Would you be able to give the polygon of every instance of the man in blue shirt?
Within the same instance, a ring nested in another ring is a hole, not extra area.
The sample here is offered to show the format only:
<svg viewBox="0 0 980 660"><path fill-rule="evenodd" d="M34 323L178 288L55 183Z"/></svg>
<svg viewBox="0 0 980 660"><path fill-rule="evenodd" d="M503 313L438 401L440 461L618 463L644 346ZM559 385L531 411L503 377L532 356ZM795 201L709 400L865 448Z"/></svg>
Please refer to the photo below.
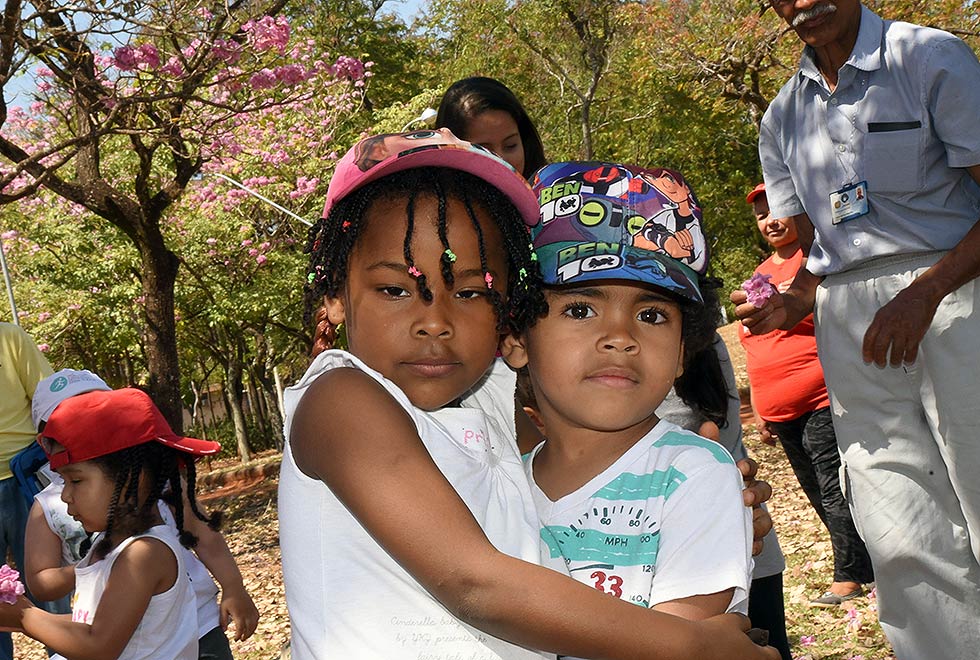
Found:
<svg viewBox="0 0 980 660"><path fill-rule="evenodd" d="M940 30L883 20L855 0L772 0L771 5L806 44L798 70L773 100L760 128L760 154L772 214L794 217L809 256L790 289L756 309L740 291L731 294L743 323L757 334L791 327L811 311L816 311L816 332L846 476L844 484L857 526L870 551L877 580L881 623L899 658L974 658L980 641L980 484L975 475L980 466L980 317L972 312L980 306L980 135L980 62L962 41Z"/></svg>

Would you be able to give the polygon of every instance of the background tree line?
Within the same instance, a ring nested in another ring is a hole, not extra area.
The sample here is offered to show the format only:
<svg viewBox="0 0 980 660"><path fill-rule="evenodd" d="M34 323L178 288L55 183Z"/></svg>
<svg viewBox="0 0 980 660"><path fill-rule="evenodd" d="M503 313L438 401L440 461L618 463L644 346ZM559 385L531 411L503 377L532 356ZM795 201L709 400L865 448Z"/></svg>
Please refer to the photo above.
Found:
<svg viewBox="0 0 980 660"><path fill-rule="evenodd" d="M795 68L801 47L763 0L429 0L411 26L396 16L392 0L277 0L261 2L125 1L80 4L6 1L0 43L0 230L23 326L44 346L55 367L92 368L116 386L145 385L178 427L185 408L196 433L219 437L242 458L282 443L279 395L305 368L310 337L301 305L306 227L223 179L229 176L311 222L320 212L334 163L364 132L397 131L437 101L450 82L471 74L502 79L529 108L551 159L597 158L676 168L693 183L703 206L715 274L734 288L766 254L743 196L761 177L756 151L757 127L769 100ZM867 3L885 16L948 29L980 50L980 7L971 0L881 0Z"/></svg>

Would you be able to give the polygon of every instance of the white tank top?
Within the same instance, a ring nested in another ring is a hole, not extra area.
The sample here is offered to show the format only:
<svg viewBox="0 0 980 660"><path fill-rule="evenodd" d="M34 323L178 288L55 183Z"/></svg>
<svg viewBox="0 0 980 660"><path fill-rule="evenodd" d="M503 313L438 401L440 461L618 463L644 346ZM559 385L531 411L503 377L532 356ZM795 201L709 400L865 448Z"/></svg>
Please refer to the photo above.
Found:
<svg viewBox="0 0 980 660"><path fill-rule="evenodd" d="M156 525L145 533L125 539L100 561L90 563L91 551L75 568L76 588L72 606L72 621L92 624L114 563L124 549L137 539L147 537L157 539L166 544L177 559L178 568L176 581L168 590L152 597L144 614L118 660L196 660L198 656L198 632L196 608L180 545L175 532L166 525Z"/></svg>
<svg viewBox="0 0 980 660"><path fill-rule="evenodd" d="M463 401L463 408L447 408L431 413L414 408L399 388L349 353L335 350L319 354L299 383L285 391L287 444L283 456L279 487L280 540L287 603L291 622L291 650L294 660L369 659L400 660L504 659L537 660L545 656L493 637L456 619L378 545L323 482L309 478L298 469L289 450L289 431L298 402L313 381L328 370L343 367L357 368L381 383L411 417L428 452L494 544L500 551L533 563L539 563L538 524L531 494L514 441L514 375L501 359Z"/></svg>

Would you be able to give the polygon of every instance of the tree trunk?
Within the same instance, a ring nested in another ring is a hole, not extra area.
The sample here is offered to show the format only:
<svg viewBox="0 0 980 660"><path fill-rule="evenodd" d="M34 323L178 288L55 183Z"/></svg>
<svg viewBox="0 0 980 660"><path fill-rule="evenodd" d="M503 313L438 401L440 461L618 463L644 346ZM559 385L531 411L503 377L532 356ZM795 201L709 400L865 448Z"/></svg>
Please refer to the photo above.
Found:
<svg viewBox="0 0 980 660"><path fill-rule="evenodd" d="M242 463L247 463L251 460L245 419L241 404L242 400L242 365L236 356L227 361L226 372L225 400L233 422L238 452Z"/></svg>
<svg viewBox="0 0 980 660"><path fill-rule="evenodd" d="M180 395L180 376L176 338L176 325L174 313L174 289L178 266L178 260L172 252L166 248L159 232L146 232L146 243L139 245L142 269L142 287L145 304L145 344L149 381L148 385L149 393L175 432L182 433L183 426L182 401Z"/></svg>

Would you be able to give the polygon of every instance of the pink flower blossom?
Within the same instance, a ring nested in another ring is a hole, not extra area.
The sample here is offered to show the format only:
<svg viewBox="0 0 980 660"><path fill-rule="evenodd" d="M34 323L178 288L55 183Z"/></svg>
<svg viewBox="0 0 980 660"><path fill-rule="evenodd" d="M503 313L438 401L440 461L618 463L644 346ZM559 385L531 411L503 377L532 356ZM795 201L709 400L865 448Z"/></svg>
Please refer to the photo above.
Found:
<svg viewBox="0 0 980 660"><path fill-rule="evenodd" d="M240 45L233 41L222 39L216 39L211 52L212 56L230 66L236 64L240 58L241 54L241 49Z"/></svg>
<svg viewBox="0 0 980 660"><path fill-rule="evenodd" d="M290 34L289 21L284 17L277 17L265 16L257 20L250 20L242 26L242 30L248 35L248 39L253 48L260 53L275 49L281 54L284 54Z"/></svg>
<svg viewBox="0 0 980 660"><path fill-rule="evenodd" d="M280 83L287 86L292 86L303 82L308 79L308 74L300 64L290 64L275 68L274 74Z"/></svg>
<svg viewBox="0 0 980 660"><path fill-rule="evenodd" d="M37 317L38 322L42 323L46 321L51 318L52 314L49 312L45 311L39 313Z"/></svg>
<svg viewBox="0 0 980 660"><path fill-rule="evenodd" d="M114 54L114 61L116 67L123 71L129 71L135 69L139 63L139 59L136 50L130 46L126 45L115 49Z"/></svg>
<svg viewBox="0 0 980 660"><path fill-rule="evenodd" d="M23 585L20 581L20 573L4 563L0 568L0 602L12 605L15 604L20 596L24 595L25 589Z"/></svg>
<svg viewBox="0 0 980 660"><path fill-rule="evenodd" d="M800 638L800 644L803 646L810 646L816 643L816 637L813 635L802 635Z"/></svg>
<svg viewBox="0 0 980 660"><path fill-rule="evenodd" d="M267 68L263 68L263 69L255 73L250 77L249 82L252 88L257 90L273 88L278 82L275 72Z"/></svg>
<svg viewBox="0 0 980 660"><path fill-rule="evenodd" d="M743 282L741 286L742 290L746 292L748 302L757 308L763 307L768 299L775 293L775 288L769 282L771 275L754 273L751 278Z"/></svg>
<svg viewBox="0 0 980 660"><path fill-rule="evenodd" d="M181 77L184 73L183 65L177 56L172 56L164 66L160 68L160 72L176 77Z"/></svg>
<svg viewBox="0 0 980 660"><path fill-rule="evenodd" d="M330 72L334 77L341 78L345 78L349 80L358 80L364 78L365 65L360 59L342 55L341 54L330 68Z"/></svg>
<svg viewBox="0 0 980 660"><path fill-rule="evenodd" d="M259 250L254 248L252 248L248 250L248 255L251 257L255 257L259 255Z"/></svg>
<svg viewBox="0 0 980 660"><path fill-rule="evenodd" d="M50 351L50 345L46 343L42 343L37 346L38 350L43 353L46 353Z"/></svg>
<svg viewBox="0 0 980 660"><path fill-rule="evenodd" d="M268 259L265 255L258 255L255 259L257 264L261 266L262 265L266 263Z"/></svg>
<svg viewBox="0 0 980 660"><path fill-rule="evenodd" d="M35 70L37 77L54 77L53 71L49 68L45 66L38 66Z"/></svg>
<svg viewBox="0 0 980 660"><path fill-rule="evenodd" d="M243 247L247 247L252 245L253 244L253 240L249 239L244 239L241 243L242 248Z"/></svg>
<svg viewBox="0 0 980 660"><path fill-rule="evenodd" d="M209 245L214 245L217 243L217 239L213 238L209 238L204 242Z"/></svg>
<svg viewBox="0 0 980 660"><path fill-rule="evenodd" d="M151 69L157 69L160 65L160 57L157 49L152 43L145 43L139 46L137 56L138 62L146 65Z"/></svg>

